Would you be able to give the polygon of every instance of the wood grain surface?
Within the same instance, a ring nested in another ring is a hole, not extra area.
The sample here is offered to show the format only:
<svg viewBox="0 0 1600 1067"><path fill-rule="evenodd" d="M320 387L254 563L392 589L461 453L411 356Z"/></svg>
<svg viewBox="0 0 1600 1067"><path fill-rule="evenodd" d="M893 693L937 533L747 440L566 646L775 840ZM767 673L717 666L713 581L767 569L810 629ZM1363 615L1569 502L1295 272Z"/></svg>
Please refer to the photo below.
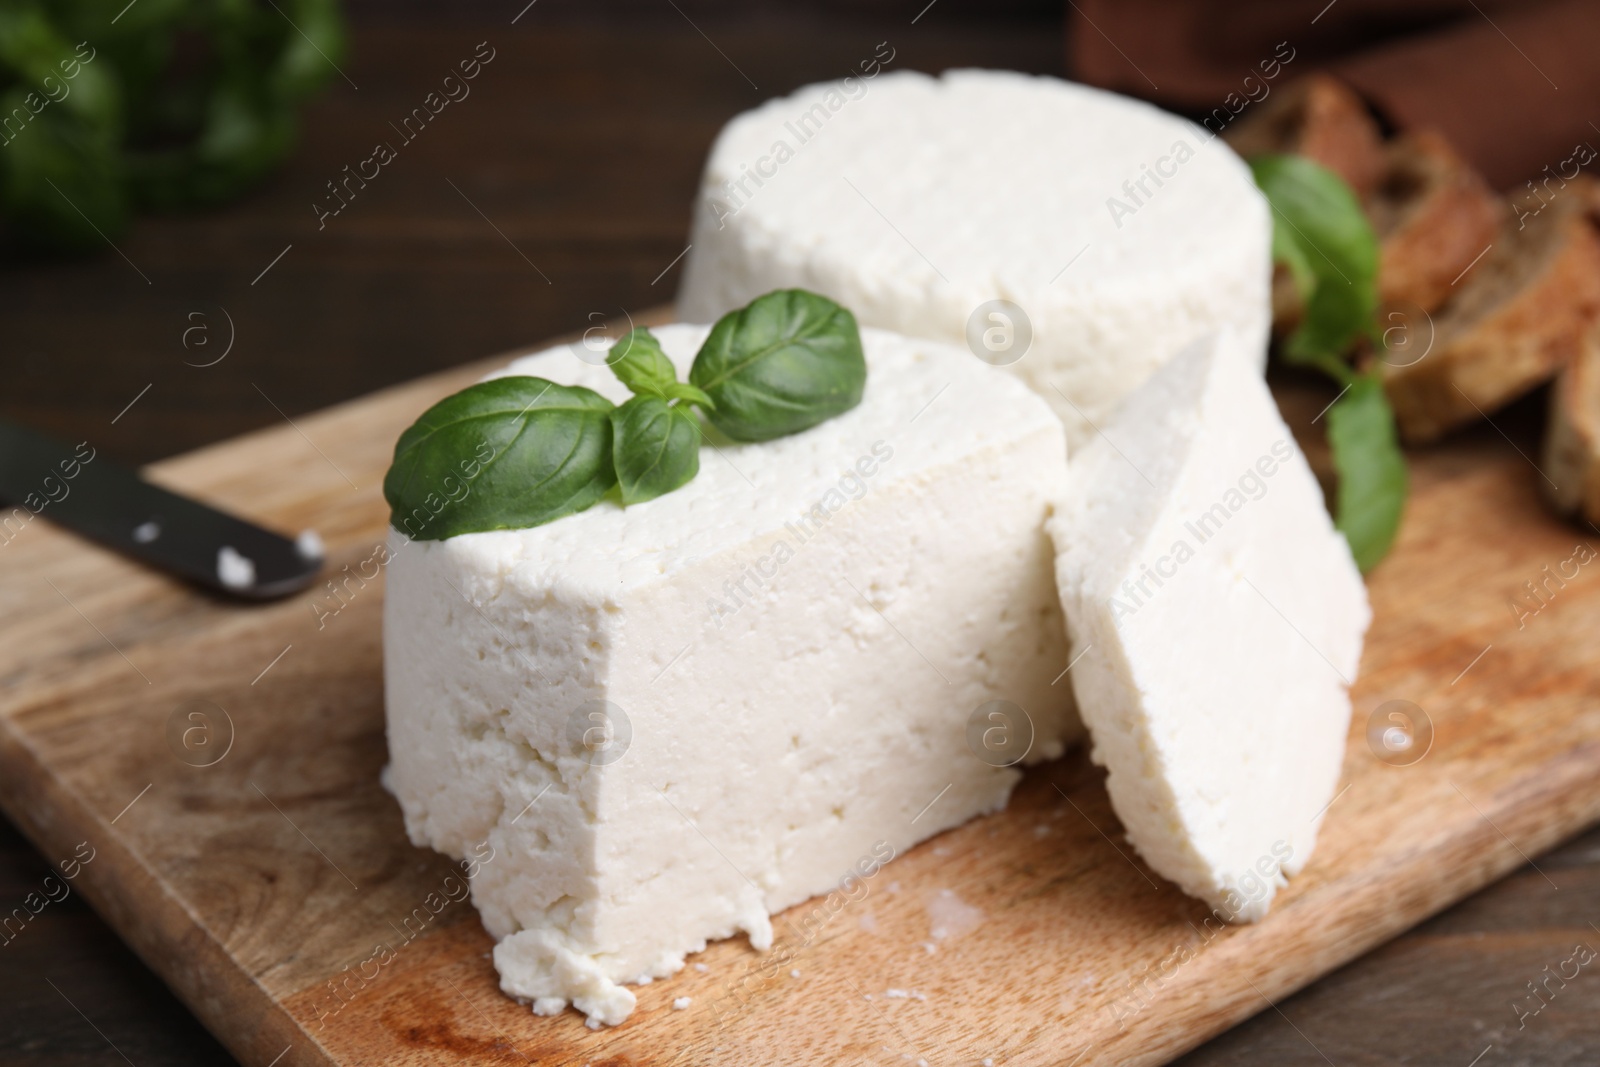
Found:
<svg viewBox="0 0 1600 1067"><path fill-rule="evenodd" d="M402 20L357 11L348 74L309 112L301 149L283 173L247 200L215 214L142 220L113 250L83 263L0 262L4 384L0 412L138 462L263 426L282 427L285 480L317 458L284 420L372 388L585 324L588 313L655 303L675 284L689 197L705 152L722 121L761 98L834 73L879 39L893 40L908 68L984 65L1060 73L1060 12L943 3L901 12L763 4L758 15L685 1L656 15L633 3L626 25L605 18L612 5L541 0L513 29L498 5L412 12ZM101 851L70 887L0 945L0 1064L223 1064L232 1058L101 921L102 914L245 1062L262 1063L305 1039L270 1047L282 1015L233 1005L278 987L293 962L264 969L260 984L219 977L208 968L237 949L259 960L279 929L319 950L303 907L274 896L279 860L304 877L322 847L357 884L358 913L382 926L420 901L449 870L437 856L412 850L370 882L291 807L326 800L312 782L322 763L355 751L368 770L382 761L373 662L293 666L310 643L266 638L285 621L220 612L220 606L121 567L81 569L73 539L37 524L26 535L59 542L66 555L1 552L0 707L7 722L56 722L47 742L7 740L0 775L5 808L43 853L0 823L0 917L37 896L89 826ZM1600 830L1541 856L1563 827L1509 818L1448 772L1538 869L1481 826L1479 845L1518 873L1289 998L1269 1008L1182 1059L1187 1066L1395 1063L1585 1065L1600 1062L1600 988L1588 967L1519 1028L1513 1001L1529 1006L1527 984L1568 958L1576 941L1600 945ZM1441 504L1431 520L1451 534L1432 549L1484 551L1428 565L1473 620L1446 631L1378 622L1430 714L1479 725L1499 701L1498 733L1538 729L1548 700L1596 700L1574 660L1593 614L1560 598L1519 632L1503 602L1580 535L1540 518L1533 470L1513 450L1537 454L1537 404L1487 426L1418 463L1423 487L1468 474L1485 458L1531 532ZM328 231L316 230L310 199L367 139L431 87L434 75L487 38L502 49L471 98ZM893 1049L921 1047L931 1064L972 1062L912 956L904 967L848 974L863 988L905 980L929 1000L874 1000L880 1035L840 1004L812 1062L904 1062ZM252 712L234 719L237 745L216 768L190 768L164 747L171 679L147 685L95 635L97 625L144 671L158 663ZM1081 1005L1066 1022L1039 1027L980 975L973 1016L1037 1050L1019 1062L1072 1062ZM881 931L927 936L918 900L876 889L867 902ZM1088 827L1057 795L1053 834L1024 856L1055 876L1078 867L1047 866ZM243 865L245 879L207 902L203 935L172 887ZM293 526L322 505L253 494L250 478L218 496ZM1067 952L1023 995L1042 1012L1088 976ZM1124 852L1115 820L1076 788L1097 789L1085 768L1060 764L1052 773ZM481 1044L483 1062L521 1063L543 1045L509 1029ZM357 522L340 507L310 516L326 531L343 522L338 565L365 559ZM62 782L15 770L64 745L82 759ZM263 748L279 730L339 727L302 751ZM191 636L225 627L258 662L209 662L221 638ZM92 619L36 608L47 575ZM1545 672L1530 636L1553 626L1570 642ZM237 345L221 364L193 368L219 351L222 308L238 323ZM342 623L375 619L376 604L357 602L315 638L335 642ZM235 793L253 782L315 839L315 848L259 795L243 810ZM481 938L468 908L451 906L438 928ZM197 310L209 328L209 352L181 342ZM360 1027L366 992L323 1027ZM1593 737L1558 729L1545 743L1575 751ZM710 977L727 977L746 957L729 944ZM411 1048L452 1034L420 1019ZM707 35L761 85L759 94L718 56ZM491 1016L498 994L457 982ZM370 946L347 958L325 948L338 970L368 958ZM672 1020L685 1044L696 1036L689 1011ZM1156 892L1126 867L1126 895ZM848 914L826 939L861 937ZM1381 600L1404 579L1380 572L1375 589ZM290 641L296 646L252 687L256 673ZM1350 791L1330 814L1328 856ZM1332 394L1304 395L1305 422ZM1458 671L1491 641L1494 647L1452 686ZM93 714L64 725L81 696ZM286 666L287 692L262 695ZM1036 776L1018 802L1040 803ZM346 456L311 435L353 477ZM1385 907L1413 903L1384 889ZM1165 999L1140 1014L1165 1017ZM1079 1062L1111 1062L1104 1048Z"/></svg>
<svg viewBox="0 0 1600 1067"><path fill-rule="evenodd" d="M39 522L9 543L0 594L29 625L12 629L0 660L0 804L51 857L92 856L72 883L245 1063L468 1063L489 1056L543 1063L707 1064L852 1062L1163 1063L1496 878L1600 817L1600 695L1590 635L1600 626L1600 584L1581 571L1520 627L1506 603L1522 583L1572 557L1580 536L1542 513L1524 460L1486 443L1434 453L1417 462L1413 503L1398 551L1371 582L1375 614L1342 785L1313 862L1261 924L1215 930L1205 911L1130 858L1096 772L1080 754L1030 773L1006 812L941 835L897 860L806 944L779 933L772 966L740 940L713 945L696 969L642 989L636 1015L619 1028L591 1032L574 1013L543 1020L498 994L486 937L468 903L443 903L452 865L406 842L397 807L376 781L384 761L379 580L349 588L338 602L323 587L267 607L239 607L189 591ZM378 487L395 435L430 402L483 373L479 363L156 465L152 477L286 530L315 526L329 543L331 575L359 572L383 537L386 513ZM1427 756L1407 767L1386 766L1367 744L1367 712L1393 699L1415 702L1435 731ZM932 909L949 893L974 912L971 928L928 949Z"/></svg>

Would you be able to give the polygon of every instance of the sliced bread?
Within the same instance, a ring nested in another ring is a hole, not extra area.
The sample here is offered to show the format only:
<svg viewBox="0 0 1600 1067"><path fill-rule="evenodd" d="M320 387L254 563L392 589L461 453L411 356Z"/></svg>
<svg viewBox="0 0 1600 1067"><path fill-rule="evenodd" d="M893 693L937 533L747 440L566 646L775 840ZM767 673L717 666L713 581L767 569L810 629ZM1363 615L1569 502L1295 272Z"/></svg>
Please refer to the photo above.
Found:
<svg viewBox="0 0 1600 1067"><path fill-rule="evenodd" d="M1591 216L1597 200L1595 182L1582 178L1572 181L1538 215L1503 224L1490 250L1454 287L1453 296L1432 319L1432 343L1421 358L1402 364L1386 359L1380 370L1403 437L1410 443L1424 443L1497 408L1553 376L1577 353L1582 338L1600 314L1600 241Z"/></svg>
<svg viewBox="0 0 1600 1067"><path fill-rule="evenodd" d="M1549 480L1543 482L1548 497L1560 513L1577 515L1590 523L1600 523L1600 323L1589 328L1575 357L1559 372L1552 393L1543 454L1543 469Z"/></svg>
<svg viewBox="0 0 1600 1067"><path fill-rule="evenodd" d="M1384 154L1380 129L1361 98L1341 80L1319 72L1289 84L1225 130L1223 137L1244 159L1263 154L1298 154L1335 171L1362 199L1376 187L1384 170Z"/></svg>
<svg viewBox="0 0 1600 1067"><path fill-rule="evenodd" d="M1433 312L1448 300L1453 283L1493 241L1505 211L1480 175L1464 162L1441 135L1428 130L1397 137L1386 149L1384 171L1366 205L1368 217L1381 243L1378 279L1380 303L1387 309Z"/></svg>

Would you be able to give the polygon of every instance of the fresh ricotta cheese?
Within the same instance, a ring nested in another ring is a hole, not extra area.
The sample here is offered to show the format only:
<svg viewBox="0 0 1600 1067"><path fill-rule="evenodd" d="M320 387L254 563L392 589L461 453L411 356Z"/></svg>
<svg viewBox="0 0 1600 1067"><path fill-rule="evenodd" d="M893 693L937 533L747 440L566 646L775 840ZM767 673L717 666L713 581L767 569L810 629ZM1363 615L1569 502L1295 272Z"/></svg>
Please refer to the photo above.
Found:
<svg viewBox="0 0 1600 1067"><path fill-rule="evenodd" d="M810 86L739 116L724 129L710 155L699 192L678 312L685 320L708 322L772 289L796 285L823 293L849 307L867 324L964 345L1014 372L1049 402L1065 422L1072 447L1088 439L1122 398L1186 343L1207 332L1231 326L1261 360L1270 323L1271 219L1244 163L1209 131L1139 101L1055 79L1005 72L964 70L933 77L908 71Z"/></svg>
<svg viewBox="0 0 1600 1067"><path fill-rule="evenodd" d="M491 935L502 988L547 1015L574 1003L595 1025L620 1023L635 1003L625 984L670 975L710 940L745 932L757 949L772 942L771 913L868 876L909 845L1004 804L1020 774L968 750L968 719L992 700L1013 701L1032 719L1031 761L1056 755L1081 731L1065 684L1053 686L1068 660L1045 520L1067 475L1061 425L1041 399L960 349L864 329L869 378L861 405L808 431L771 442L703 447L700 474L680 491L625 509L609 501L545 526L412 543L393 531L385 607L385 683L391 763L385 781L401 802L411 840L457 857L475 856L472 896ZM620 402L628 394L580 345L520 359L503 371L589 386ZM669 325L656 334L684 374L707 328Z"/></svg>
<svg viewBox="0 0 1600 1067"><path fill-rule="evenodd" d="M1335 795L1351 715L1347 688L1356 675L1369 612L1363 584L1343 537L1332 527L1317 483L1257 370L1255 343L1224 332L1191 345L1131 396L1122 410L1071 463L1069 499L1049 525L1059 553L1056 564L1076 660L1070 677L1092 738L1094 759L1108 768L1109 797L1131 840L1152 868L1211 905L1226 920L1255 920L1265 915L1275 892L1310 857L1323 813Z"/></svg>

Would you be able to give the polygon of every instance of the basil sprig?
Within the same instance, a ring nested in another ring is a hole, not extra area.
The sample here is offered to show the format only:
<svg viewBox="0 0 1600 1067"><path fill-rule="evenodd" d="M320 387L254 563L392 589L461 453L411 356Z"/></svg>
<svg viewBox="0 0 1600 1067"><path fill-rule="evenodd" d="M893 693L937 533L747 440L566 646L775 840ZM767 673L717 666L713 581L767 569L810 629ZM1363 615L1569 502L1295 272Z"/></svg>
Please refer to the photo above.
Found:
<svg viewBox="0 0 1600 1067"><path fill-rule="evenodd" d="M473 385L433 405L400 438L383 487L394 527L419 540L437 540L472 532L537 526L588 508L614 490L624 506L648 501L683 486L698 474L702 428L697 410L731 439L761 442L803 430L855 407L864 392L866 369L857 322L849 311L823 297L801 290L779 290L719 319L695 358L688 383L677 381L676 369L648 328L635 328L614 344L606 362L634 397L618 407L594 391L527 376L504 377Z"/></svg>
<svg viewBox="0 0 1600 1067"><path fill-rule="evenodd" d="M1304 303L1303 319L1281 346L1286 363L1320 370L1344 388L1327 412L1328 439L1338 480L1334 518L1362 572L1371 570L1389 551L1397 534L1407 491L1407 475L1390 406L1376 370L1357 371L1344 354L1364 336L1381 346L1383 340L1376 328L1378 243L1354 193L1336 174L1302 156L1266 155L1250 160L1253 177L1273 209L1272 255L1290 271Z"/></svg>

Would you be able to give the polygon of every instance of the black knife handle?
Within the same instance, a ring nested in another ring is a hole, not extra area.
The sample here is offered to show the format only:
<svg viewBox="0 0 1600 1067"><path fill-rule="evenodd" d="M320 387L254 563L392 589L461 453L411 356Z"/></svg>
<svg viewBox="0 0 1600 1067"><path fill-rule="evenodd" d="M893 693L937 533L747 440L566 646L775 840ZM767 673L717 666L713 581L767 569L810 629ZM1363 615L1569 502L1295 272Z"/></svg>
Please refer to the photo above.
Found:
<svg viewBox="0 0 1600 1067"><path fill-rule="evenodd" d="M112 462L86 442L70 446L0 418L0 522L0 547L24 533L26 526L37 518L48 519L138 560L227 595L255 600L278 598L308 586L322 567L322 546L313 532L293 540L144 481L132 470Z"/></svg>

